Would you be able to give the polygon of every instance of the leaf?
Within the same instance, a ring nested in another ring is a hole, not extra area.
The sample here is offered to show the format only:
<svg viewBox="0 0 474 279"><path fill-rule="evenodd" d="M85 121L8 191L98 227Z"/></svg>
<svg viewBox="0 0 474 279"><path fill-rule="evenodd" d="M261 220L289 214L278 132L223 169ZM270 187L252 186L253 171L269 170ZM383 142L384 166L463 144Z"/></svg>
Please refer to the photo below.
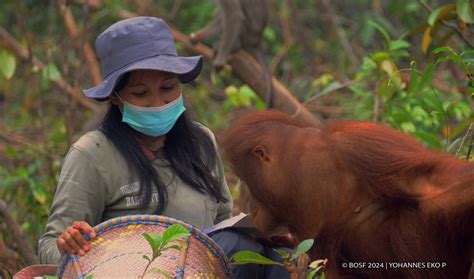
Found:
<svg viewBox="0 0 474 279"><path fill-rule="evenodd" d="M412 133L415 136L421 139L432 147L437 149L441 149L443 147L440 141L434 136L424 131L419 130Z"/></svg>
<svg viewBox="0 0 474 279"><path fill-rule="evenodd" d="M314 269L322 265L327 260L320 259L322 260L317 260L310 263L309 266L310 268Z"/></svg>
<svg viewBox="0 0 474 279"><path fill-rule="evenodd" d="M458 0L456 5L457 11L457 13L460 19L467 23L472 24L474 23L474 19L473 10L470 2L472 1L470 0Z"/></svg>
<svg viewBox="0 0 474 279"><path fill-rule="evenodd" d="M165 245L166 244L187 236L191 235L191 233L183 226L179 224L174 224L170 226L163 232L162 240L162 244Z"/></svg>
<svg viewBox="0 0 474 279"><path fill-rule="evenodd" d="M314 243L314 240L312 239L309 239L302 241L297 247L291 258L291 260L295 260L297 258L302 254L310 250Z"/></svg>
<svg viewBox="0 0 474 279"><path fill-rule="evenodd" d="M0 71L7 80L12 78L14 74L16 67L16 60L14 55L8 51L7 50L3 50L1 51L0 52Z"/></svg>
<svg viewBox="0 0 474 279"><path fill-rule="evenodd" d="M237 94L239 90L238 90L236 86L232 85L230 86L228 86L224 89L224 93L228 96L232 95L233 94Z"/></svg>
<svg viewBox="0 0 474 279"><path fill-rule="evenodd" d="M17 170L17 174L22 180L27 181L29 177L27 170L22 166L20 166Z"/></svg>
<svg viewBox="0 0 474 279"><path fill-rule="evenodd" d="M367 57L364 57L363 60L361 67L361 70L357 73L356 78L358 80L359 80L371 75L373 71L377 68L377 64L371 59Z"/></svg>
<svg viewBox="0 0 474 279"><path fill-rule="evenodd" d="M420 91L425 88L431 85L432 80L435 67L435 64L433 63L429 63L426 68L418 85L417 90Z"/></svg>
<svg viewBox="0 0 474 279"><path fill-rule="evenodd" d="M61 79L61 75L58 69L55 64L51 62L44 68L42 73L44 78L48 80L54 81L59 80Z"/></svg>
<svg viewBox="0 0 474 279"><path fill-rule="evenodd" d="M418 84L419 76L417 70L416 65L413 65L411 70L410 71L410 79L408 88L406 90L409 94L412 93L414 93L417 88L418 88Z"/></svg>
<svg viewBox="0 0 474 279"><path fill-rule="evenodd" d="M144 255L143 254L143 258L147 260L149 262L151 262L150 258L148 256Z"/></svg>
<svg viewBox="0 0 474 279"><path fill-rule="evenodd" d="M282 259L288 259L290 255L289 254L289 253L284 250L280 249L272 249L279 254Z"/></svg>
<svg viewBox="0 0 474 279"><path fill-rule="evenodd" d="M174 249L180 251L181 251L181 246L177 245L170 245L172 246L167 246L161 249L161 251L165 251L170 249Z"/></svg>
<svg viewBox="0 0 474 279"><path fill-rule="evenodd" d="M7 146L5 150L5 154L12 159L15 159L19 157L19 155L17 151L12 147L11 146Z"/></svg>
<svg viewBox="0 0 474 279"><path fill-rule="evenodd" d="M232 256L232 260L233 264L249 264L253 263L258 264L272 265L276 265L283 266L283 264L278 262L276 262L266 257L254 252L250 251L239 251Z"/></svg>
<svg viewBox="0 0 474 279"><path fill-rule="evenodd" d="M314 276L318 275L318 274L321 270L322 272L323 266L319 266L321 267L318 267L310 271L306 277L308 279L313 279L314 277Z"/></svg>
<svg viewBox="0 0 474 279"><path fill-rule="evenodd" d="M147 233L143 233L142 236L144 236L152 248L153 252L154 255L155 253L155 252L162 244L162 236L160 233L152 234Z"/></svg>
<svg viewBox="0 0 474 279"><path fill-rule="evenodd" d="M245 107L250 107L252 103L251 101L254 100L258 103L259 100L263 100L247 85L244 85L239 88L239 104ZM262 101L264 104L265 107L265 103Z"/></svg>
<svg viewBox="0 0 474 279"><path fill-rule="evenodd" d="M373 26L376 29L382 34L386 42L389 42L390 40L390 38L388 34L382 26L375 22L371 20L369 21L369 25Z"/></svg>
<svg viewBox="0 0 474 279"><path fill-rule="evenodd" d="M381 62L379 67L382 71L386 72L389 77L392 77L397 71L398 70L396 66L392 61L388 60L385 60Z"/></svg>
<svg viewBox="0 0 474 279"><path fill-rule="evenodd" d="M421 49L422 47L422 52L426 54L429 46L432 40L431 33L432 28L430 27L429 27L425 29L422 40L422 44Z"/></svg>
<svg viewBox="0 0 474 279"><path fill-rule="evenodd" d="M447 152L454 154L457 149L458 149L461 142L462 142L462 138L460 137L457 138L450 143L446 149Z"/></svg>
<svg viewBox="0 0 474 279"><path fill-rule="evenodd" d="M371 55L371 60L376 63L379 63L383 61L391 59L390 58L390 54L387 52L375 52L375 53Z"/></svg>
<svg viewBox="0 0 474 279"><path fill-rule="evenodd" d="M455 9L456 5L454 4L449 4L444 6L443 6L436 9L429 15L428 20L428 24L433 27L438 20L443 20L449 13Z"/></svg>
<svg viewBox="0 0 474 279"><path fill-rule="evenodd" d="M443 52L449 52L453 54L457 54L456 53L452 48L448 46L443 46L445 47L441 47L435 48L432 52L432 53L437 54Z"/></svg>
<svg viewBox="0 0 474 279"><path fill-rule="evenodd" d="M39 204L45 204L47 197L47 192L43 189L38 187L33 191L33 195L36 200Z"/></svg>
<svg viewBox="0 0 474 279"><path fill-rule="evenodd" d="M310 271L307 275L306 279L312 279L314 278L316 274L316 270L311 270L313 271Z"/></svg>
<svg viewBox="0 0 474 279"><path fill-rule="evenodd" d="M86 279L93 279L93 274L91 274L87 276Z"/></svg>
<svg viewBox="0 0 474 279"><path fill-rule="evenodd" d="M51 136L50 139L53 143L57 144L62 143L67 141L66 133L60 132L58 133L56 133Z"/></svg>
<svg viewBox="0 0 474 279"><path fill-rule="evenodd" d="M373 26L369 24L370 18L371 17L366 14L363 16L363 20L362 25L359 32L360 34L360 38L364 47L370 46L369 45L372 40L374 33L374 28Z"/></svg>
<svg viewBox="0 0 474 279"><path fill-rule="evenodd" d="M389 44L389 50L392 51L405 48L408 48L410 45L407 41L403 40L394 40L396 41L391 41Z"/></svg>
<svg viewBox="0 0 474 279"><path fill-rule="evenodd" d="M311 88L315 88L320 86L324 86L328 84L332 81L334 80L334 76L331 74L326 73L324 74L323 74L319 77L311 82Z"/></svg>
<svg viewBox="0 0 474 279"><path fill-rule="evenodd" d="M454 61L452 62L462 63L462 59L459 55L455 54L456 55L452 54L454 55L450 55L443 57L442 57L436 61L437 64L448 61Z"/></svg>
<svg viewBox="0 0 474 279"><path fill-rule="evenodd" d="M341 86L341 84L340 82L336 80L336 81L331 82L331 83L324 87L324 88L320 93L320 94L318 95L323 96L329 92L333 91L332 90Z"/></svg>
<svg viewBox="0 0 474 279"><path fill-rule="evenodd" d="M469 49L464 51L463 50L462 55L469 54L474 54L474 49Z"/></svg>

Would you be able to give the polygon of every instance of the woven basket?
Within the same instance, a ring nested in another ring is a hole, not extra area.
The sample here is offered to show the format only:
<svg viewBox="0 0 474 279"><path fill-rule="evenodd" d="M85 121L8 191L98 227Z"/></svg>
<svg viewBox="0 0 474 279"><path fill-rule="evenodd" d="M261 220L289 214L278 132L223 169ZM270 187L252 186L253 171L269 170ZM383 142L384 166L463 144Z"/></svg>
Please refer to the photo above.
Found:
<svg viewBox="0 0 474 279"><path fill-rule="evenodd" d="M162 255L155 259L147 270L158 269L165 272L173 278L232 278L229 261L222 250L211 238L192 226L171 218L153 215L131 215L108 220L94 227L97 236L91 242L91 249L83 256L65 254L58 269L58 276L64 278L85 278L90 275L94 278L137 278L143 275L149 262L142 257L146 254L151 260L152 250L149 244L142 235L144 232L151 233L161 233L169 226L173 224L180 224L187 228L191 234L185 241L184 249L180 251L172 249L164 251ZM157 272L147 272L143 278L169 278Z"/></svg>
<svg viewBox="0 0 474 279"><path fill-rule="evenodd" d="M49 275L53 276L56 274L58 265L46 264L37 264L39 265L34 265L26 267L22 269L17 273L13 276L13 279L31 279L35 277L42 277L45 275Z"/></svg>

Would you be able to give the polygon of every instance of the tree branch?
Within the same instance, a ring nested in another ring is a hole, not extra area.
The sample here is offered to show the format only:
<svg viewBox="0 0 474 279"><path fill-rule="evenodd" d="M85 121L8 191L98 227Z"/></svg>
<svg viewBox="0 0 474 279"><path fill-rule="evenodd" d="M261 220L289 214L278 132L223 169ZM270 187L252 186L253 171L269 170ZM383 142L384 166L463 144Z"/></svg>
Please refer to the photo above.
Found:
<svg viewBox="0 0 474 279"><path fill-rule="evenodd" d="M284 3L281 8L280 15L280 20L282 25L284 40L284 45L279 51L273 60L273 61L269 67L270 73L273 74L275 70L287 52L291 46L293 41L292 37L291 32L290 24L288 19L289 9L289 0L285 0Z"/></svg>
<svg viewBox="0 0 474 279"><path fill-rule="evenodd" d="M29 140L25 138L15 135L11 134L7 134L2 131L0 131L0 139L2 139L7 142L29 147L46 156L52 159L58 159L59 161L63 157L53 153L52 153L39 146L35 145L32 140Z"/></svg>
<svg viewBox="0 0 474 279"><path fill-rule="evenodd" d="M470 41L469 40L466 36L463 31L454 24L452 24L444 20L440 20L441 23L446 26L450 28L454 31L459 34L461 38L470 48L474 48L474 43ZM418 0L419 3L430 13L434 12L433 11L433 9L423 0Z"/></svg>
<svg viewBox="0 0 474 279"><path fill-rule="evenodd" d="M77 27L72 13L70 9L66 5L64 0L58 2L59 9L63 16L63 20L66 28L68 31L77 48L82 51L87 64L89 68L90 75L94 85L99 85L102 80L100 68L97 61L94 51L91 46L89 42L81 39L80 32Z"/></svg>
<svg viewBox="0 0 474 279"><path fill-rule="evenodd" d="M321 2L323 6L324 6L333 25L340 42L342 46L349 58L351 62L354 67L359 67L360 63L358 58L355 54L351 46L344 33L344 31L341 27L340 19L339 18L335 11L331 1L329 0L322 0Z"/></svg>
<svg viewBox="0 0 474 279"><path fill-rule="evenodd" d="M22 257L25 261L26 265L30 265L37 264L38 260L34 251L34 250L30 244L30 242L25 235L23 230L21 227L12 216L8 208L8 206L4 200L0 199L0 215L2 216L7 228L10 232L13 239L18 245L17 246L18 251Z"/></svg>
<svg viewBox="0 0 474 279"><path fill-rule="evenodd" d="M265 75L263 68L251 55L244 51L240 50L232 55L231 56L228 62L231 65L233 73L243 82L249 85L256 93L260 98L265 99L266 92ZM310 112L287 90L283 84L279 82L276 78L272 76L272 80L274 91L274 107L294 117L307 122L315 122L319 123L319 120ZM189 40L189 37L172 28L173 37L184 45L190 51L203 55L207 59L212 60L213 54L212 49L200 43L194 46Z"/></svg>
<svg viewBox="0 0 474 279"><path fill-rule="evenodd" d="M6 30L0 26L0 39L2 39L5 44L7 48L14 52L17 57L23 60L30 62L39 69L43 69L46 65L40 60L36 57L32 55L30 60L28 51L24 49L16 39ZM52 81L54 85L67 94L71 97L77 100L80 105L95 112L99 112L100 110L99 106L95 104L91 101L80 95L74 90L72 86L62 79Z"/></svg>

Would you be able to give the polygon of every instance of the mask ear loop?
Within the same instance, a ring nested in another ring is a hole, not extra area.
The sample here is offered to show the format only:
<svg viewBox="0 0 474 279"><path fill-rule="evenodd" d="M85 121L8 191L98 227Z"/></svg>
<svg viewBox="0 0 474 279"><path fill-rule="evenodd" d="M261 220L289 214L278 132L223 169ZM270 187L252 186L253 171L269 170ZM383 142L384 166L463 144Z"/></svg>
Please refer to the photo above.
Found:
<svg viewBox="0 0 474 279"><path fill-rule="evenodd" d="M113 93L122 103L122 107L120 106L118 106L119 109L122 114L123 114L123 106L125 105L125 101L121 98L118 92L114 90Z"/></svg>
<svg viewBox="0 0 474 279"><path fill-rule="evenodd" d="M118 92L114 90L113 93L114 95L118 97L118 98L122 103L122 104L126 103L124 101L120 96Z"/></svg>

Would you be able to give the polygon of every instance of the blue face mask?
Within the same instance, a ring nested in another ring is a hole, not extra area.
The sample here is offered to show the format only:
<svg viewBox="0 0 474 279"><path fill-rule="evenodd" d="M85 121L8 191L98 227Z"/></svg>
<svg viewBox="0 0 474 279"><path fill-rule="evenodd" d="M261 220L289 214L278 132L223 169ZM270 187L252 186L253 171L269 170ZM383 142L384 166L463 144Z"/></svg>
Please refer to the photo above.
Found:
<svg viewBox="0 0 474 279"><path fill-rule="evenodd" d="M123 103L122 121L126 123L134 129L146 135L157 137L168 133L172 128L181 114L185 111L184 102L181 94L177 99L165 105L157 107L142 107L131 104L119 98Z"/></svg>

